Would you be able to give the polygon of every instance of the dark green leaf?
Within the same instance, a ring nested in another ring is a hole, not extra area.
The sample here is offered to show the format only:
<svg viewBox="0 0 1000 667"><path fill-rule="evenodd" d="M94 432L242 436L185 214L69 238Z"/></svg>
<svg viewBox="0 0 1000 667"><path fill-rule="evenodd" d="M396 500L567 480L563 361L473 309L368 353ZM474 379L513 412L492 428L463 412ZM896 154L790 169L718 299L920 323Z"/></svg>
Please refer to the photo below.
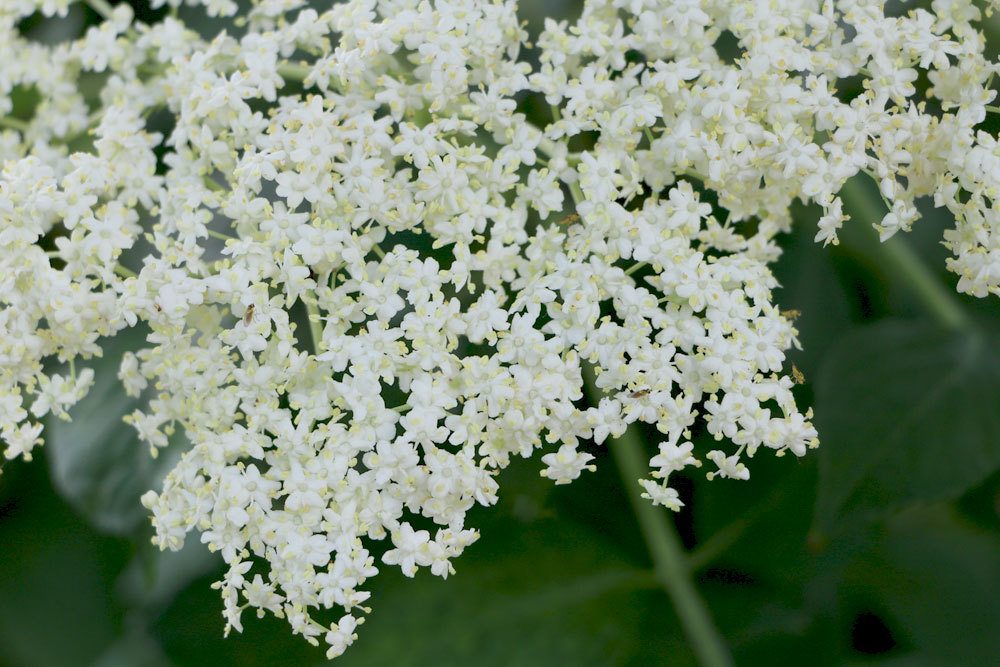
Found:
<svg viewBox="0 0 1000 667"><path fill-rule="evenodd" d="M997 613L997 601L1000 597L1000 537L962 520L950 509L939 506L908 511L891 520L875 551L859 563L849 580L852 588L863 587L887 610L889 620L915 649L918 657L911 663L923 665L997 664L997 639L1000 635L1000 617Z"/></svg>
<svg viewBox="0 0 1000 667"><path fill-rule="evenodd" d="M504 473L506 488L499 507L475 510L470 522L481 529L482 538L454 563L458 572L444 581L423 571L411 580L387 565L370 583L372 612L358 632L358 642L333 663L338 667L421 667L425 665L493 667L552 665L689 665L694 663L667 595L654 578L644 553L633 548L642 541L617 481L617 472L612 463L568 488L543 484L551 493L536 493L538 463L520 461ZM323 652L290 635L287 622L269 617L258 621L250 611L244 615L245 632L222 639L221 601L206 577L187 588L157 622L156 632L173 662L190 667L238 664L248 667L278 664L322 664ZM198 642L191 642L192 626L198 626Z"/></svg>
<svg viewBox="0 0 1000 667"><path fill-rule="evenodd" d="M670 642L680 642L677 623L670 610L669 599L651 575L624 558L611 542L564 518L523 523L515 520L492 521L484 528L482 550L475 554L476 546L455 564L460 571L446 582L426 575L404 583L395 572L386 572L373 602L374 611L357 645L342 658L344 665L481 665L585 665L652 664L670 654L679 662L688 652L679 646L670 651Z"/></svg>
<svg viewBox="0 0 1000 667"><path fill-rule="evenodd" d="M205 545L193 538L188 540L180 551L163 551L148 542L140 546L137 552L123 572L116 586L116 592L120 600L130 608L143 609L155 613L167 606L182 589L198 579L222 567L222 560L219 554L210 552Z"/></svg>
<svg viewBox="0 0 1000 667"><path fill-rule="evenodd" d="M832 350L823 368L817 385L816 422L822 439L816 526L826 532L850 518L870 517L911 503L955 498L987 477L1000 466L1000 414L997 387L1000 363L995 341L982 334L954 334L911 322L888 321L851 332Z"/></svg>
<svg viewBox="0 0 1000 667"><path fill-rule="evenodd" d="M121 542L97 534L74 514L71 508L53 493L43 467L37 462L25 465L14 474L7 470L0 482L12 495L0 508L0 601L0 663L6 667L73 667L91 664L116 637L116 609L109 591L114 571L125 560Z"/></svg>
<svg viewBox="0 0 1000 667"><path fill-rule="evenodd" d="M836 247L825 247L814 241L815 224L800 224L795 226L792 233L782 238L783 252L773 271L782 286L774 295L782 309L800 312L795 321L802 349L790 351L790 358L803 369L810 381L823 356L845 330L853 326L858 313L854 312L855 293L846 291L844 287L852 273L853 267L842 257L843 253ZM801 216L807 219L820 216L818 211L808 211Z"/></svg>
<svg viewBox="0 0 1000 667"><path fill-rule="evenodd" d="M99 530L116 535L129 535L145 520L146 512L138 500L144 492L155 487L173 463L173 457L163 451L158 459L152 459L148 446L140 442L134 429L122 421L123 417L142 405L143 399L128 397L116 375L123 353L142 346L143 333L134 329L123 332L106 344L104 357L88 362L95 369L95 383L86 397L70 410L72 422L51 417L47 419L45 433L51 475L56 489Z"/></svg>
<svg viewBox="0 0 1000 667"><path fill-rule="evenodd" d="M111 644L99 658L93 663L93 667L171 667L172 663L167 659L155 638L148 634L145 628L137 624L128 630L128 632Z"/></svg>

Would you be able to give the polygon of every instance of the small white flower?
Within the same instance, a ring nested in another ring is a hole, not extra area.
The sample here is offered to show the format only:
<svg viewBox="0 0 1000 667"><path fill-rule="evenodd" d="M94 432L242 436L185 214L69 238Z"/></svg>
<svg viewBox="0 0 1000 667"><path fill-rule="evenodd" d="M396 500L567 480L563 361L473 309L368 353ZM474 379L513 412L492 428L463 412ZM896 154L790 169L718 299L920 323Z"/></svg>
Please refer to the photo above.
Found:
<svg viewBox="0 0 1000 667"><path fill-rule="evenodd" d="M573 445L565 444L559 448L558 452L547 454L540 459L548 466L541 471L541 475L555 481L556 484L566 484L577 478L583 470L595 471L597 467L589 463L594 457L589 454L578 451Z"/></svg>

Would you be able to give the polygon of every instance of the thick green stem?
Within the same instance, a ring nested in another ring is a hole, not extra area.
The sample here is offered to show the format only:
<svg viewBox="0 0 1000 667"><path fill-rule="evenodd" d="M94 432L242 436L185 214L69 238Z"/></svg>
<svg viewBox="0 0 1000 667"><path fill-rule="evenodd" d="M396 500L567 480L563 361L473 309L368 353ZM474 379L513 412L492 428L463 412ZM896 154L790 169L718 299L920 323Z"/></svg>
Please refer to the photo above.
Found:
<svg viewBox="0 0 1000 667"><path fill-rule="evenodd" d="M894 273L905 278L907 287L941 325L952 330L969 329L971 322L954 293L942 283L924 263L900 234L880 244L879 259ZM866 226L879 221L884 215L883 204L874 190L874 186L866 187L855 178L846 183L839 195L855 215L857 225ZM841 235L844 240L850 240L850 233Z"/></svg>
<svg viewBox="0 0 1000 667"><path fill-rule="evenodd" d="M909 287L921 300L935 318L943 325L951 329L960 330L968 328L969 319L952 293L934 276L904 238L893 238L883 244L883 255L891 267L909 279Z"/></svg>
<svg viewBox="0 0 1000 667"><path fill-rule="evenodd" d="M635 514L654 565L657 579L671 598L693 651L701 664L707 667L723 667L733 664L726 643L714 624L706 604L699 595L692 581L686 555L663 510L642 498L638 480L648 476L649 468L638 432L632 427L609 446L619 468L629 501ZM586 389L592 403L596 405L602 396L593 381L590 369L586 369Z"/></svg>

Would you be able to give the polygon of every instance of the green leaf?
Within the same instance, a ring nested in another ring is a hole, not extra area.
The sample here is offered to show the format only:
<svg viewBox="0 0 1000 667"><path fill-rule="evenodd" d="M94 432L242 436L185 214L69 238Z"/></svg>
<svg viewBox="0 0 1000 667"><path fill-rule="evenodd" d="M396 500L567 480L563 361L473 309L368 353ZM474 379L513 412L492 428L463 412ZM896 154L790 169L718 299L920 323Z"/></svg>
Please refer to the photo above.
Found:
<svg viewBox="0 0 1000 667"><path fill-rule="evenodd" d="M131 609L143 609L154 615L168 606L178 593L195 580L222 569L222 559L218 553L213 553L197 539L188 539L180 551L163 551L149 542L140 545L135 554L122 573L116 585L116 592L119 599Z"/></svg>
<svg viewBox="0 0 1000 667"><path fill-rule="evenodd" d="M690 665L694 663L667 595L654 578L636 526L625 502L613 463L566 488L544 482L549 494L536 494L537 461L519 461L505 472L500 507L475 509L469 523L481 529L482 538L454 562L457 572L445 581L423 570L412 580L387 565L370 583L372 612L360 628L356 644L333 663L338 667L415 667L425 665L440 667L496 667L548 665ZM247 667L280 664L323 664L323 652L290 635L286 621L266 617L259 621L249 610L244 616L244 633L222 638L219 596L204 579L187 588L158 620L156 631L173 663L190 667L237 664Z"/></svg>
<svg viewBox="0 0 1000 667"><path fill-rule="evenodd" d="M131 548L127 541L99 534L52 490L44 465L25 464L5 473L0 484L0 543L3 547L0 565L0 665L7 667L77 667L84 664L96 667L170 667L156 639L147 632L143 610L125 610L112 593Z"/></svg>
<svg viewBox="0 0 1000 667"><path fill-rule="evenodd" d="M130 535L145 521L146 512L138 500L144 492L156 486L175 461L169 452L161 452L159 458L152 459L148 446L139 440L134 429L122 421L123 417L142 405L144 399L128 397L116 375L124 351L137 349L142 345L143 333L135 328L123 332L106 343L104 356L89 363L95 369L95 381L86 397L70 410L71 422L49 416L44 433L53 483L59 493L98 529L109 534Z"/></svg>
<svg viewBox="0 0 1000 667"><path fill-rule="evenodd" d="M120 541L97 534L84 522L52 491L44 469L33 462L5 472L0 483L11 496L0 505L0 601L0 663L6 667L72 667L91 664L115 638L117 611L108 590L114 572L124 560L124 550Z"/></svg>
<svg viewBox="0 0 1000 667"><path fill-rule="evenodd" d="M483 532L483 553L468 553L456 562L458 573L444 582L428 575L404 582L396 573L387 571L373 602L374 611L358 642L342 659L345 667L407 664L466 665L611 665L633 660L635 664L649 664L650 656L666 657L671 634L680 642L677 623L669 610L669 599L650 574L623 559L612 544L565 520L552 519L524 524L513 520L492 522ZM658 628L644 636L643 620L659 617ZM678 647L672 652L676 660L683 660L687 651Z"/></svg>
<svg viewBox="0 0 1000 667"><path fill-rule="evenodd" d="M94 662L92 667L173 667L163 652L155 638L149 635L145 628L137 623L128 629L125 634L109 645L103 654Z"/></svg>
<svg viewBox="0 0 1000 667"><path fill-rule="evenodd" d="M996 664L1000 621L995 604L1000 595L1000 537L963 520L947 507L935 506L907 511L890 520L880 541L869 557L860 561L847 580L850 589L875 597L887 612L890 626L915 648L919 659L912 662L920 665Z"/></svg>
<svg viewBox="0 0 1000 667"><path fill-rule="evenodd" d="M995 341L983 333L957 334L910 322L887 321L857 330L843 338L823 364L816 391L816 420L821 439L819 484L815 526L825 533L851 519L870 518L909 504L956 498L1000 467L1000 413L997 400L997 382L1000 377L1000 360Z"/></svg>
<svg viewBox="0 0 1000 667"><path fill-rule="evenodd" d="M857 268L847 259L840 247L825 247L814 241L815 225L808 221L819 216L822 212L809 210L800 214L804 222L794 226L792 233L782 237L782 255L774 267L774 273L781 286L776 292L776 298L782 309L801 312L795 323L802 349L789 351L789 356L805 373L810 380L827 349L836 342L844 332L855 325L854 301L857 297L857 287L851 279L856 278ZM808 382L802 389L808 389Z"/></svg>

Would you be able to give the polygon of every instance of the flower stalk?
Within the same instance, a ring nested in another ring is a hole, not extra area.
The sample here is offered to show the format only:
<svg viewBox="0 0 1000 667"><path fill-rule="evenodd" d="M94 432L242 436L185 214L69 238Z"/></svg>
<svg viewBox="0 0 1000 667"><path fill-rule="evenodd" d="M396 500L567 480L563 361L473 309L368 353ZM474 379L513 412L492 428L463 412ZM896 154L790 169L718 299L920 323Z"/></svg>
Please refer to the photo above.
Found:
<svg viewBox="0 0 1000 667"><path fill-rule="evenodd" d="M927 311L940 325L951 330L969 330L971 321L952 291L946 288L921 259L905 239L897 233L894 238L878 244L879 258L891 272L904 278L907 289L917 298ZM862 225L883 219L881 203L873 188L864 186L855 178L846 183L841 191L841 196L847 206L853 210ZM849 241L851 234L841 234L844 239ZM855 229L853 224L849 229Z"/></svg>
<svg viewBox="0 0 1000 667"><path fill-rule="evenodd" d="M105 0L86 0L86 4L90 6L93 10L99 14L105 19L109 19L113 13L113 7Z"/></svg>
<svg viewBox="0 0 1000 667"><path fill-rule="evenodd" d="M10 116L0 116L0 128L5 128L23 132L29 128L29 122Z"/></svg>
<svg viewBox="0 0 1000 667"><path fill-rule="evenodd" d="M638 430L633 426L609 445L619 471L629 501L654 564L656 578L669 595L693 650L700 664L706 667L722 667L734 664L724 639L714 623L707 605L698 592L691 578L691 571L686 554L677 535L667 521L664 511L641 497L638 480L648 476L649 469ZM585 368L586 389L591 402L596 405L600 399L600 392L595 385L591 369Z"/></svg>

